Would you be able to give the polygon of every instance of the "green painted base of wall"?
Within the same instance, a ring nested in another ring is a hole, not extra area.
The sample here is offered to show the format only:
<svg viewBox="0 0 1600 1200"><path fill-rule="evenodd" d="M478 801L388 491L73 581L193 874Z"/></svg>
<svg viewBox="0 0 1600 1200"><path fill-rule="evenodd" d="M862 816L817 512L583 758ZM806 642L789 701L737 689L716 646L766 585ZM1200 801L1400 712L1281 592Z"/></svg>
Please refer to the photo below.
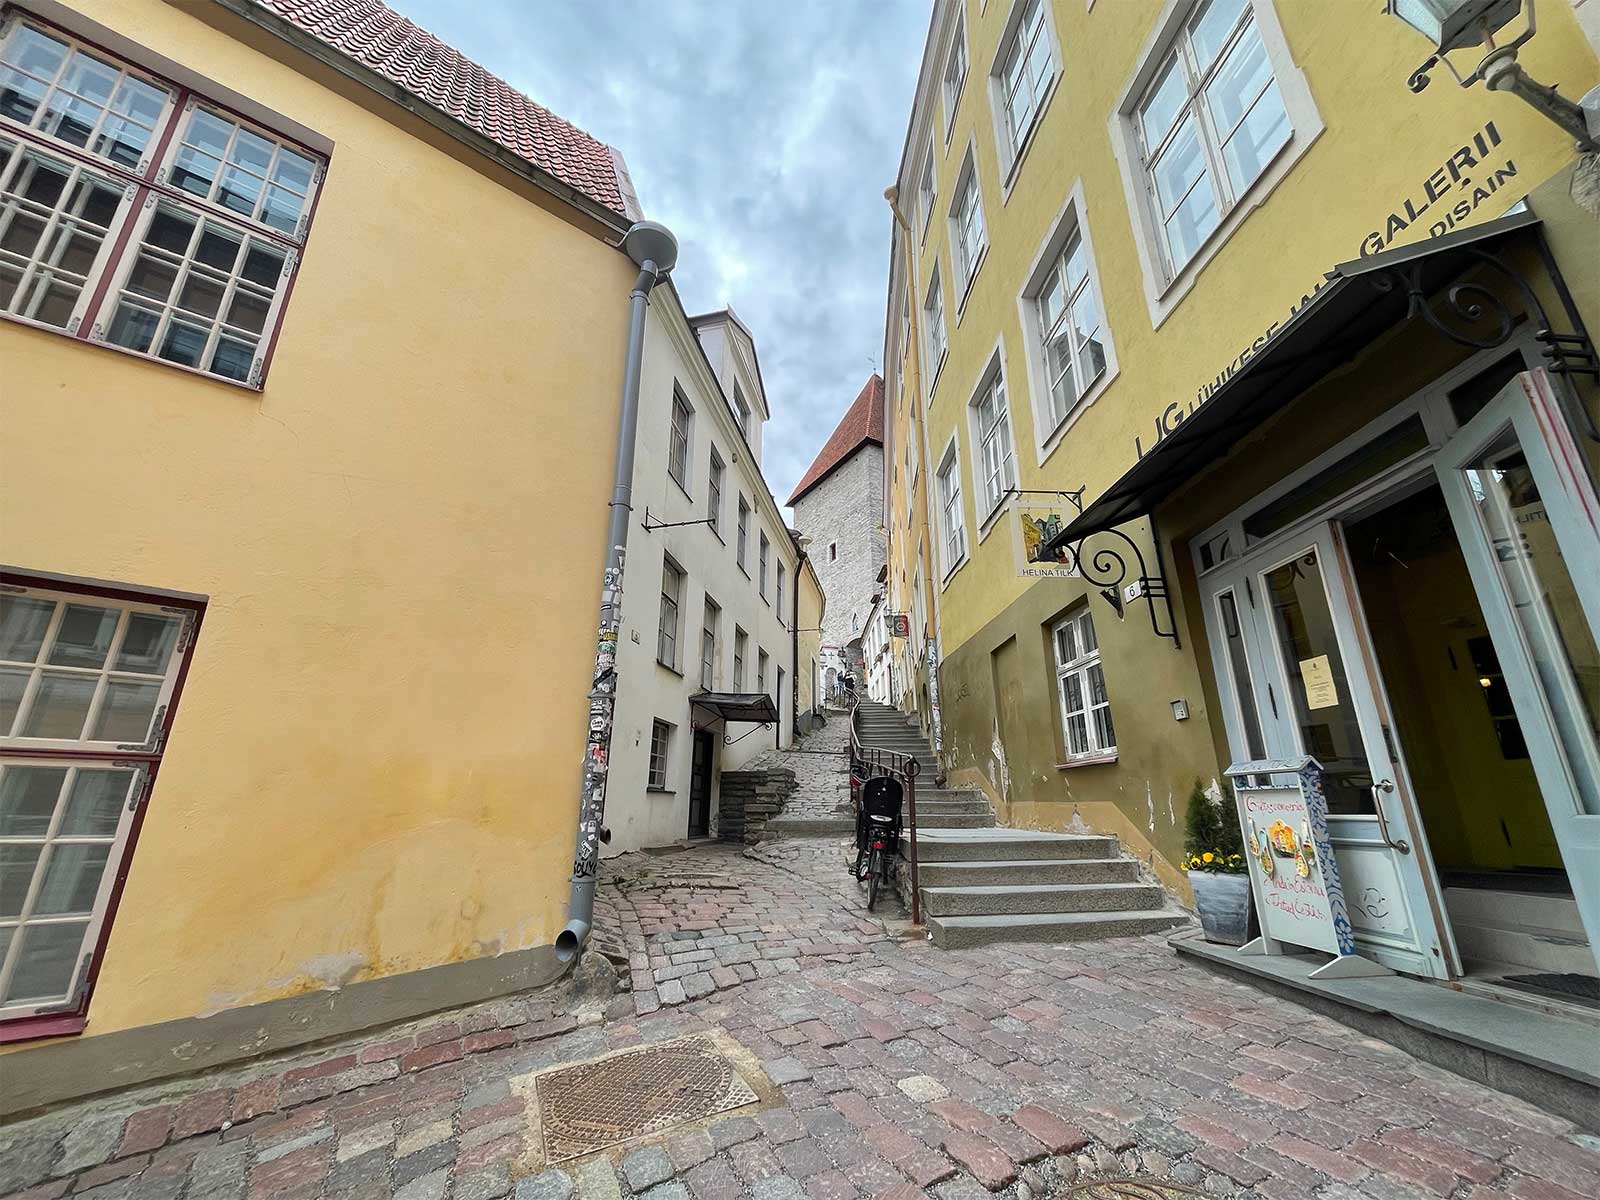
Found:
<svg viewBox="0 0 1600 1200"><path fill-rule="evenodd" d="M352 984L338 990L324 990L231 1010L202 1018L188 1018L95 1036L87 1034L18 1049L0 1059L0 1118L8 1118L58 1103L197 1072L416 1018L435 1012L549 985L562 977L567 969L550 945Z"/></svg>

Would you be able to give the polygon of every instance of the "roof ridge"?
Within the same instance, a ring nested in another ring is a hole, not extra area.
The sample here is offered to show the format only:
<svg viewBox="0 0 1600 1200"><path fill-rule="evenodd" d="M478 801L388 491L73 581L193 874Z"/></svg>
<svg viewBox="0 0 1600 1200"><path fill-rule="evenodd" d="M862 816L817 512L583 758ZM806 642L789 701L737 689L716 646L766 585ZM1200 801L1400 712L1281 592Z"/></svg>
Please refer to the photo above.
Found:
<svg viewBox="0 0 1600 1200"><path fill-rule="evenodd" d="M863 386L793 491L787 503L791 507L866 444L884 444L884 379L875 371Z"/></svg>

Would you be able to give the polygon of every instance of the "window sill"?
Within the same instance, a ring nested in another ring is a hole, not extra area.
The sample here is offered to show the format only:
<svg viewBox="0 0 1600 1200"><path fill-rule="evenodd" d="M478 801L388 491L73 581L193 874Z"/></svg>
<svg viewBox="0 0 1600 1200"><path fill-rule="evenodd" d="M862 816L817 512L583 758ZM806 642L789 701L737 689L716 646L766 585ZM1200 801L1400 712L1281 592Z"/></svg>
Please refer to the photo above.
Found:
<svg viewBox="0 0 1600 1200"><path fill-rule="evenodd" d="M722 545L726 546L726 542L718 529L713 525L708 525L707 527L713 535Z"/></svg>
<svg viewBox="0 0 1600 1200"><path fill-rule="evenodd" d="M1002 207L1007 203L1019 176L1022 165L1036 140L1045 115L1060 84L1062 73L1058 66L1048 87L1045 95L1037 107L1017 149L1001 181Z"/></svg>
<svg viewBox="0 0 1600 1200"><path fill-rule="evenodd" d="M953 579L966 564L969 560L970 556L964 552L962 556L943 576L941 582L941 592L947 589Z"/></svg>
<svg viewBox="0 0 1600 1200"><path fill-rule="evenodd" d="M750 579L749 573L742 563L738 563L739 572L744 575L747 580Z"/></svg>
<svg viewBox="0 0 1600 1200"><path fill-rule="evenodd" d="M688 499L692 501L693 497L689 492L685 484L669 471L669 477L678 487L681 493Z"/></svg>
<svg viewBox="0 0 1600 1200"><path fill-rule="evenodd" d="M972 293L977 278L987 258L988 244L984 245L965 283L957 304L956 313L956 323L959 328L969 299Z"/></svg>
<svg viewBox="0 0 1600 1200"><path fill-rule="evenodd" d="M1055 764L1056 770L1069 770L1082 767L1115 764L1118 760L1118 755L1116 751L1076 758L1069 761Z"/></svg>
<svg viewBox="0 0 1600 1200"><path fill-rule="evenodd" d="M683 672L674 666L657 659L655 664L659 667L666 670L681 679L684 678Z"/></svg>
<svg viewBox="0 0 1600 1200"><path fill-rule="evenodd" d="M0 311L0 321L9 322L22 327L61 337L78 344L110 352L161 369L177 371L202 380L260 396L264 391L266 368L264 364L262 379L257 385L193 368L149 354L136 351L104 341L81 336L56 326Z"/></svg>
<svg viewBox="0 0 1600 1200"><path fill-rule="evenodd" d="M671 796L675 796L675 789L668 788L664 786L659 786L647 785L645 790L647 793Z"/></svg>
<svg viewBox="0 0 1600 1200"><path fill-rule="evenodd" d="M928 404L931 407L938 384L943 375L944 366L948 357L948 348L940 352L940 354L932 372L927 390Z"/></svg>
<svg viewBox="0 0 1600 1200"><path fill-rule="evenodd" d="M78 1014L54 1014L20 1018L0 1023L0 1045L4 1045L39 1039L80 1034L85 1029L87 1022L86 1016Z"/></svg>
<svg viewBox="0 0 1600 1200"><path fill-rule="evenodd" d="M1078 421L1100 398L1120 374L1120 367L1109 364L1088 390L1074 402L1068 412L1050 431L1038 448L1038 462L1041 466L1059 449L1067 434Z"/></svg>
<svg viewBox="0 0 1600 1200"><path fill-rule="evenodd" d="M1001 517L1007 509L1007 502L1013 491L1009 489L1006 494L994 505L980 522L978 530L978 541L981 545L990 533L1000 522Z"/></svg>

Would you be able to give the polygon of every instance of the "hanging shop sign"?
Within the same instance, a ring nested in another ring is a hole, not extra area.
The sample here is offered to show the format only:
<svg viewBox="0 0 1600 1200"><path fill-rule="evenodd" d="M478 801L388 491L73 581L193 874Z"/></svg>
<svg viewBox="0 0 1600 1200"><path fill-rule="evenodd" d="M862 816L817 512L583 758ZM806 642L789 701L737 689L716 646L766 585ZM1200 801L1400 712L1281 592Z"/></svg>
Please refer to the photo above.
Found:
<svg viewBox="0 0 1600 1200"><path fill-rule="evenodd" d="M1056 550L1047 549L1050 542L1070 521L1077 511L1065 511L1068 507L1063 499L1049 504L1014 503L1012 517L1014 528L1017 574L1022 578L1070 578L1077 574L1070 549L1064 546Z"/></svg>
<svg viewBox="0 0 1600 1200"><path fill-rule="evenodd" d="M888 636L895 638L910 638L910 617L906 614L885 613L885 620Z"/></svg>
<svg viewBox="0 0 1600 1200"><path fill-rule="evenodd" d="M1337 863L1329 840L1322 769L1315 759L1242 762L1229 768L1246 848L1258 916L1264 935L1281 942L1342 956L1355 954L1353 930L1346 913ZM1257 786L1257 781L1274 776L1294 775L1293 784Z"/></svg>

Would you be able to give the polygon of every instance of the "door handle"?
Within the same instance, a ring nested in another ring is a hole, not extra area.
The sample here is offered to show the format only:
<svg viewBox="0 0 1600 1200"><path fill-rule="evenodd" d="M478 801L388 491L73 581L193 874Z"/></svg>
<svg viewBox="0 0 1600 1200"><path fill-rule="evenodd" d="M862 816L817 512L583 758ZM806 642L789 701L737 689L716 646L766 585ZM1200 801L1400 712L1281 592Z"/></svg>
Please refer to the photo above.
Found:
<svg viewBox="0 0 1600 1200"><path fill-rule="evenodd" d="M1390 779L1381 779L1372 784L1371 791L1373 796L1376 816L1379 824L1381 838L1385 845L1402 854L1410 854L1409 843L1403 839L1397 840L1391 836L1387 820L1383 808L1383 794L1395 791L1395 784Z"/></svg>

